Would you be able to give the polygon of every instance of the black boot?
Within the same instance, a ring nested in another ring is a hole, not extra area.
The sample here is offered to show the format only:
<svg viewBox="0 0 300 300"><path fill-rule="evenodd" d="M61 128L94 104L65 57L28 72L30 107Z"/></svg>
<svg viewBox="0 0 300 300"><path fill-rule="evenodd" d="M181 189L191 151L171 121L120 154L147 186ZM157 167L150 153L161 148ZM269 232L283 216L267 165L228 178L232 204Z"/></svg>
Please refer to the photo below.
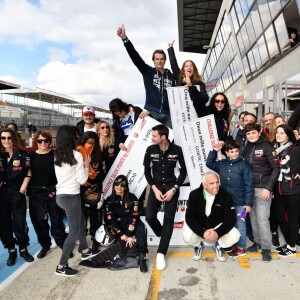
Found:
<svg viewBox="0 0 300 300"><path fill-rule="evenodd" d="M7 261L7 266L13 266L15 264L17 256L17 252L15 248L11 248L10 250L9 248L9 257Z"/></svg>
<svg viewBox="0 0 300 300"><path fill-rule="evenodd" d="M140 271L144 273L148 272L148 268L147 264L146 255L144 253L140 253L139 255L139 259Z"/></svg>
<svg viewBox="0 0 300 300"><path fill-rule="evenodd" d="M278 232L276 231L274 232L272 232L272 242L273 246L278 247L279 247L280 243L279 244L279 239Z"/></svg>
<svg viewBox="0 0 300 300"><path fill-rule="evenodd" d="M95 240L93 240L92 249L92 253L95 254L97 254L102 251L99 249L100 245L100 243L99 243Z"/></svg>
<svg viewBox="0 0 300 300"><path fill-rule="evenodd" d="M28 252L27 248L23 248L25 249L20 249L20 256L24 258L27 262L33 262L34 260L33 256Z"/></svg>
<svg viewBox="0 0 300 300"><path fill-rule="evenodd" d="M50 247L42 247L42 248L38 254L37 253L37 258L38 258L40 259L45 257L48 252L49 250L50 252Z"/></svg>

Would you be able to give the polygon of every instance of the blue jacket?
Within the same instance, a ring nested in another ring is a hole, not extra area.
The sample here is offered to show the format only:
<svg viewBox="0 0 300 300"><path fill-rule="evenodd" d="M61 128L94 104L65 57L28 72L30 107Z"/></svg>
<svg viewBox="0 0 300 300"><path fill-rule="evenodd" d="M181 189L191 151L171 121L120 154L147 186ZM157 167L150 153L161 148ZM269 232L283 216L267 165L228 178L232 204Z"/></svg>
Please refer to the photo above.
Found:
<svg viewBox="0 0 300 300"><path fill-rule="evenodd" d="M167 69L165 69L163 74L157 69L146 64L134 47L131 41L127 40L124 45L130 57L135 65L142 74L146 93L146 102L144 108L150 111L154 111L158 113L170 115L170 110L168 101L167 88L170 87L175 86L175 79L172 73Z"/></svg>
<svg viewBox="0 0 300 300"><path fill-rule="evenodd" d="M214 151L210 151L206 162L206 166L219 174L221 182L221 186L228 191L231 195L235 206L253 206L254 196L254 190L252 170L250 165L241 157L231 160L228 158L216 161L217 155L217 151L213 150Z"/></svg>

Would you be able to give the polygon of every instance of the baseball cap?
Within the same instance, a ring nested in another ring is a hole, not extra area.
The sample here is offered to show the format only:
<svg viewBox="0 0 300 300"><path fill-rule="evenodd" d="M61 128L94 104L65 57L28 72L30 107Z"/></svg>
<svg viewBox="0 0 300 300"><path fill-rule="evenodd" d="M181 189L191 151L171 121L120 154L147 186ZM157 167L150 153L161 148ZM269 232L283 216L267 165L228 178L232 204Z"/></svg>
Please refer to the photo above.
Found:
<svg viewBox="0 0 300 300"><path fill-rule="evenodd" d="M84 106L82 110L82 114L84 115L89 114L95 114L95 111L93 107L91 106Z"/></svg>

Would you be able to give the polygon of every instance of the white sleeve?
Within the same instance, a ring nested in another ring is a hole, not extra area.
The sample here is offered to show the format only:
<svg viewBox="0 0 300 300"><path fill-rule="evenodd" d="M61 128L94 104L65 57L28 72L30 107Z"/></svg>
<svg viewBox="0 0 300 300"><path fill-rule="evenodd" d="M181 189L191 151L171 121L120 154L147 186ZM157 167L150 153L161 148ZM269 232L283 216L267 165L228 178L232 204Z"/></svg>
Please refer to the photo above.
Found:
<svg viewBox="0 0 300 300"><path fill-rule="evenodd" d="M83 159L81 153L74 151L74 156L77 161L77 164L75 165L76 169L76 178L79 184L83 185L87 180L88 178L88 168L85 168L83 161Z"/></svg>

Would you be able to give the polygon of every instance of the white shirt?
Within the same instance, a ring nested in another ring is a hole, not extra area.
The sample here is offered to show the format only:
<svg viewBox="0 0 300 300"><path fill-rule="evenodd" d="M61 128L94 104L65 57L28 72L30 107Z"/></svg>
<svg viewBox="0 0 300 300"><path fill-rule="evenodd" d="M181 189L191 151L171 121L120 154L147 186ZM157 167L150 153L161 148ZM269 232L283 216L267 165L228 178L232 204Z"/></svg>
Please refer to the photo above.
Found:
<svg viewBox="0 0 300 300"><path fill-rule="evenodd" d="M97 123L96 125L95 123L93 128L86 128L84 125L84 132L91 131L97 133L96 130Z"/></svg>
<svg viewBox="0 0 300 300"><path fill-rule="evenodd" d="M57 194L66 194L75 195L80 193L80 186L86 182L88 178L88 168L84 167L83 159L81 153L77 152L78 151L73 150L74 156L77 162L78 163L72 166L66 163L62 163L61 167L55 165L55 172L58 182L56 186Z"/></svg>
<svg viewBox="0 0 300 300"><path fill-rule="evenodd" d="M211 214L211 210L215 197L215 195L212 195L208 193L204 190L206 198L206 203L205 212L206 216L209 216Z"/></svg>
<svg viewBox="0 0 300 300"><path fill-rule="evenodd" d="M120 126L123 131L125 135L129 135L132 128L133 128L134 124L135 112L133 108L131 106L129 112L124 118L120 118Z"/></svg>

